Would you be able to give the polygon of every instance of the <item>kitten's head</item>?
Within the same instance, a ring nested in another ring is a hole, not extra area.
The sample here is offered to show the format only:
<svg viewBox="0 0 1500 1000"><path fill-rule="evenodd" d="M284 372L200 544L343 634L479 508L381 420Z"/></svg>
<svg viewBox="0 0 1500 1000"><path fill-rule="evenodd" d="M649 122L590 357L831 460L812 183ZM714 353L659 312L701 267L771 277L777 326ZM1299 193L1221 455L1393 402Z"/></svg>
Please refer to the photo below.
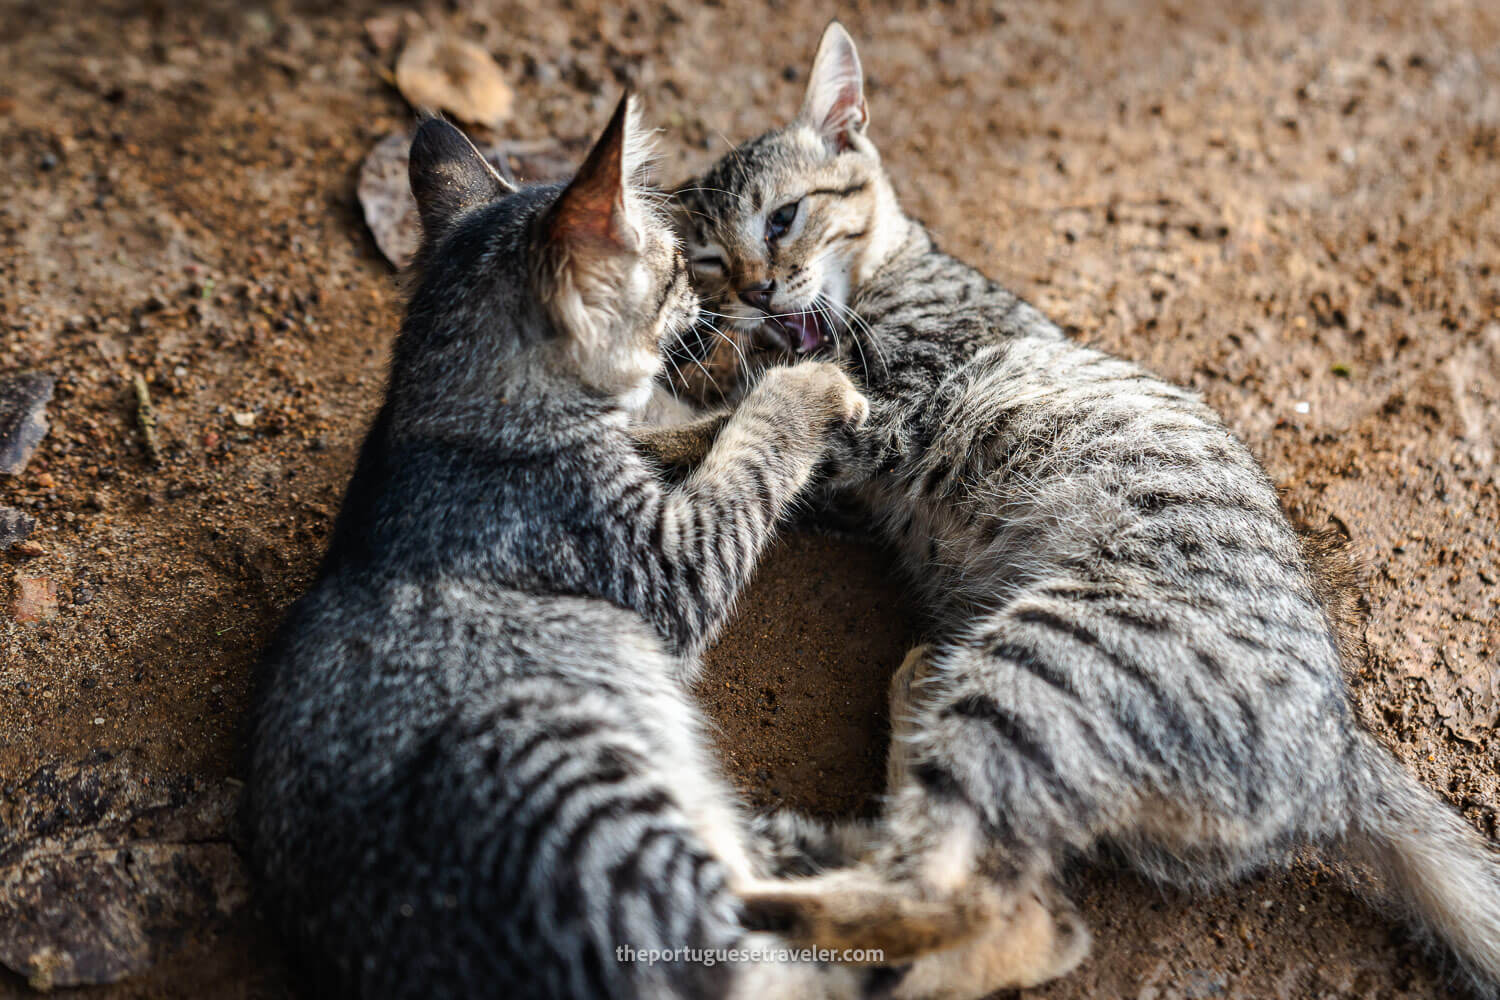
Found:
<svg viewBox="0 0 1500 1000"><path fill-rule="evenodd" d="M888 257L902 233L902 216L876 150L866 135L868 118L859 59L852 39L838 22L832 22L821 39L800 113L787 125L737 147L701 177L687 183L676 191L676 218L698 290L720 323L747 345L803 354L821 348L848 326L848 304L863 281Z"/></svg>
<svg viewBox="0 0 1500 1000"><path fill-rule="evenodd" d="M471 413L487 401L575 392L632 410L643 403L661 366L661 341L690 325L698 311L685 264L668 221L641 182L646 139L627 96L571 183L514 188L501 179L462 132L445 121L430 118L420 126L410 153L410 184L419 208L424 236L418 263L420 274L397 353L395 392L440 397Z"/></svg>

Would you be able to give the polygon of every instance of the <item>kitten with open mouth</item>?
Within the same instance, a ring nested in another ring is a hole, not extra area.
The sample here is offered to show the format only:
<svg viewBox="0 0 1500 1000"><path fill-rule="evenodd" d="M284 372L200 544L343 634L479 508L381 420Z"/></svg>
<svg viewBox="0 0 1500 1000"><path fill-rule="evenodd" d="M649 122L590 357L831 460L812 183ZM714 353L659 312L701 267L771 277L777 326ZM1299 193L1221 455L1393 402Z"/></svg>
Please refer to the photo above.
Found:
<svg viewBox="0 0 1500 1000"><path fill-rule="evenodd" d="M1228 883L1307 848L1350 870L1392 916L1407 917L1447 951L1476 997L1500 1000L1500 865L1486 837L1399 763L1360 723L1344 678L1359 663L1362 631L1350 570L1326 541L1304 539L1288 520L1266 469L1197 393L1081 343L984 273L939 250L925 228L902 211L869 134L862 70L853 40L836 21L819 44L801 111L788 124L742 144L678 190L674 217L706 313L731 321L713 336L746 340L758 316L821 312L839 327L828 354L852 369L870 400L870 419L839 442L819 475L899 561L932 641L914 649L892 679L886 800L876 825L845 828L867 840L848 857L825 838L815 854L829 869L796 887L837 886L857 872L909 887L914 899L960 886L986 891L999 917L961 949L920 959L888 987L897 1000L954 1000L1043 983L1075 968L1089 950L1089 933L1061 878L1074 861L1100 849L1159 882L1197 888ZM776 354L740 342L703 369L751 385ZM863 929L843 922L835 935L793 935L801 946L856 946ZM794 351L811 326L781 324ZM795 843L818 844L818 830L801 829ZM720 389L731 403L744 388Z"/></svg>

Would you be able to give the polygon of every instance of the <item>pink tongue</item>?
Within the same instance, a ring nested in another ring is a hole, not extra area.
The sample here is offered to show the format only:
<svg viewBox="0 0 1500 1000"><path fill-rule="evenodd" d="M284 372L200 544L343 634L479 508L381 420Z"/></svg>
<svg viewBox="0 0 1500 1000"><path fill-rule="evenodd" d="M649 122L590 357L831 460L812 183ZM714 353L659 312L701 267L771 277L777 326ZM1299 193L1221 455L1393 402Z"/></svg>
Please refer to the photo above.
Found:
<svg viewBox="0 0 1500 1000"><path fill-rule="evenodd" d="M794 350L800 354L810 352L823 345L824 340L821 329L812 313L780 317L779 321L792 337Z"/></svg>

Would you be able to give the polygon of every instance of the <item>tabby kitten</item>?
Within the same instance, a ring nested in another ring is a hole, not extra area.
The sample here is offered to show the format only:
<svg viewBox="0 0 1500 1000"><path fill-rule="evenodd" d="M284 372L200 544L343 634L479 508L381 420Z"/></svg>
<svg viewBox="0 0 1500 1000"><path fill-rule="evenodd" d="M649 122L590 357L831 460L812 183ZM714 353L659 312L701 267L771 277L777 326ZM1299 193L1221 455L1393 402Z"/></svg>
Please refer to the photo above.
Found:
<svg viewBox="0 0 1500 1000"><path fill-rule="evenodd" d="M703 723L684 687L702 648L717 634L781 514L808 478L834 429L859 423L868 408L836 366L815 362L773 373L732 416L704 463L677 488L665 489L633 446L626 426L661 365L659 343L697 315L685 265L668 226L639 187L640 134L624 102L572 184L509 189L457 129L437 119L423 123L413 143L410 172L425 232L420 277L393 354L386 400L366 440L319 581L291 612L260 666L247 803L255 868L266 899L307 961L315 993L370 997L644 997L859 996L874 971L787 961L621 961L616 949L753 949L785 943L773 934L747 931L741 888L757 884L746 831L707 751ZM933 940L961 929L966 911L902 909L899 917ZM847 895L819 900L817 916L876 902Z"/></svg>
<svg viewBox="0 0 1500 1000"><path fill-rule="evenodd" d="M706 308L725 318L727 369L746 351L752 367L798 355L838 358L863 373L872 415L842 449L833 475L901 557L929 615L933 644L913 652L893 683L889 803L863 868L906 880L919 895L977 879L1010 908L973 946L916 963L897 991L904 996L979 996L997 987L1033 984L1069 971L1087 952L1087 934L1054 880L1068 856L1109 846L1151 877L1195 887L1219 883L1286 857L1296 845L1319 844L1369 869L1385 896L1454 950L1480 994L1493 997L1500 982L1500 868L1473 830L1400 767L1355 721L1345 688L1339 644L1315 573L1260 464L1197 396L1124 361L1070 341L1036 310L975 270L939 251L924 228L903 215L869 136L858 54L837 22L823 36L800 115L787 126L745 143L679 192L679 225Z"/></svg>

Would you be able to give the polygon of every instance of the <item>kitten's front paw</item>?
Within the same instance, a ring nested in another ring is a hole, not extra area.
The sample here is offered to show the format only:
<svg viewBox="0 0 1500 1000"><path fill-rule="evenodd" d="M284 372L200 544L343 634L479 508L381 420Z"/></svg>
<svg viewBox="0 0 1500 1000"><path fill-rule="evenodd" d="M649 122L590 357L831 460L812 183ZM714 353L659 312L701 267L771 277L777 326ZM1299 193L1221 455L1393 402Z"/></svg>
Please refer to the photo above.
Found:
<svg viewBox="0 0 1500 1000"><path fill-rule="evenodd" d="M771 371L763 383L794 394L800 401L818 406L820 416L831 426L851 428L861 426L869 415L869 403L845 373L836 365L826 362L808 362Z"/></svg>

